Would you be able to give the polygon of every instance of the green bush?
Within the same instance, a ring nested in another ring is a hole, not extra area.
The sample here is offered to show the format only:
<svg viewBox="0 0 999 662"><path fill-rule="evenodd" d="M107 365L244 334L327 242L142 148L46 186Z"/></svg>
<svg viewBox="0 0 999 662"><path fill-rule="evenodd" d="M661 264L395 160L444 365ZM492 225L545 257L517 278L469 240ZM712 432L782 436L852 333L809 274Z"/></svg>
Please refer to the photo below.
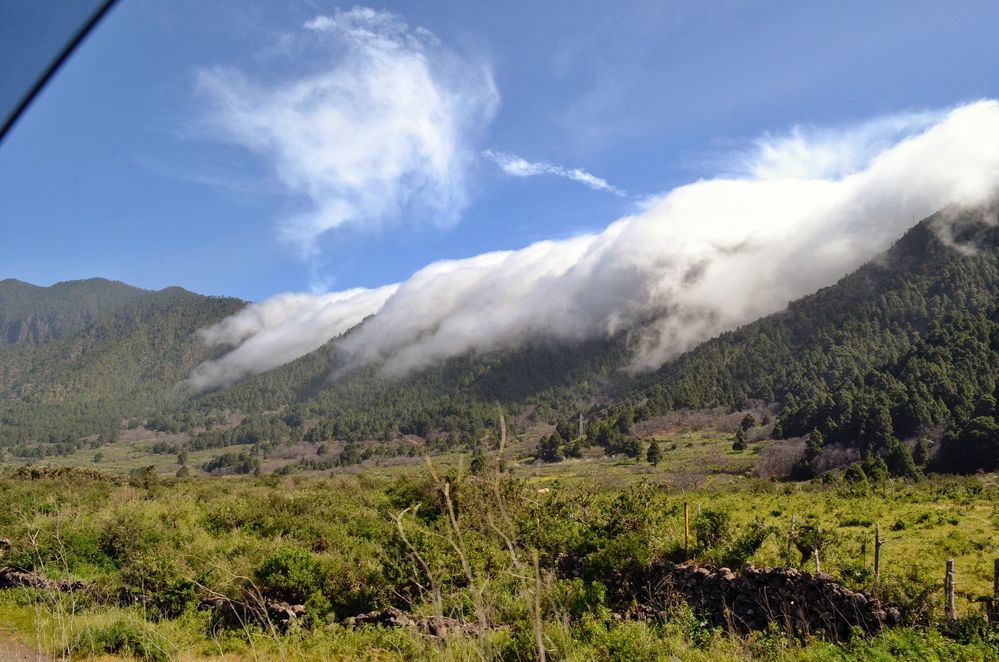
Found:
<svg viewBox="0 0 999 662"><path fill-rule="evenodd" d="M719 509L705 509L694 517L691 527L699 548L704 552L722 546L731 540L733 527L731 515L726 511Z"/></svg>
<svg viewBox="0 0 999 662"><path fill-rule="evenodd" d="M292 547L282 547L265 560L255 572L255 578L261 592L266 596L293 604L304 604L316 593L322 593L330 581L327 571L320 559L310 552Z"/></svg>
<svg viewBox="0 0 999 662"><path fill-rule="evenodd" d="M770 536L777 531L773 526L765 525L760 519L755 519L746 526L742 533L726 550L722 561L724 565L734 569L741 568L762 546Z"/></svg>
<svg viewBox="0 0 999 662"><path fill-rule="evenodd" d="M152 524L146 521L138 514L126 511L114 513L98 535L98 543L100 550L119 566L126 564L142 553L147 551L162 539L162 533Z"/></svg>
<svg viewBox="0 0 999 662"><path fill-rule="evenodd" d="M158 591L153 597L154 604L161 614L168 618L177 618L185 612L195 607L198 603L199 597L196 585L187 579L177 579Z"/></svg>
<svg viewBox="0 0 999 662"><path fill-rule="evenodd" d="M599 581L585 582L579 579L558 581L554 587L554 593L559 604L563 605L570 616L577 619L587 614L597 614L603 618L609 616L609 610L605 605L608 591L606 585Z"/></svg>
<svg viewBox="0 0 999 662"><path fill-rule="evenodd" d="M171 658L169 652L171 645L150 626L144 623L126 618L121 618L109 624L91 625L84 628L75 639L70 650L65 651L67 656L77 655L81 654L94 657L106 654L131 657L152 662L165 662Z"/></svg>

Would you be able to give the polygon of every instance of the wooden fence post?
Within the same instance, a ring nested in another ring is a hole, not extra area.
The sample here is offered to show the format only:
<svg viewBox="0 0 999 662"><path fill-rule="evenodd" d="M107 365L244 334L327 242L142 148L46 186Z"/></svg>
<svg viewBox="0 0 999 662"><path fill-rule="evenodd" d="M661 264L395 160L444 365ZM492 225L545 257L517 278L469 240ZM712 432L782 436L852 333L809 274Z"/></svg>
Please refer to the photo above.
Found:
<svg viewBox="0 0 999 662"><path fill-rule="evenodd" d="M873 573L875 586L878 582L880 577L881 546L883 543L880 537L880 533L879 524L876 524L875 531L874 567Z"/></svg>
<svg viewBox="0 0 999 662"><path fill-rule="evenodd" d="M796 517L793 513L791 519L790 532L788 538L787 547L786 562L788 566L793 566L793 547L795 532Z"/></svg>
<svg viewBox="0 0 999 662"><path fill-rule="evenodd" d="M988 616L989 622L994 625L999 625L999 558L994 558L994 578L993 595L990 612Z"/></svg>
<svg viewBox="0 0 999 662"><path fill-rule="evenodd" d="M689 561L689 507L687 502L684 502L684 546L685 556Z"/></svg>
<svg viewBox="0 0 999 662"><path fill-rule="evenodd" d="M945 616L948 622L948 628L952 634L956 631L956 623L955 592L954 563L953 559L946 560L945 587Z"/></svg>

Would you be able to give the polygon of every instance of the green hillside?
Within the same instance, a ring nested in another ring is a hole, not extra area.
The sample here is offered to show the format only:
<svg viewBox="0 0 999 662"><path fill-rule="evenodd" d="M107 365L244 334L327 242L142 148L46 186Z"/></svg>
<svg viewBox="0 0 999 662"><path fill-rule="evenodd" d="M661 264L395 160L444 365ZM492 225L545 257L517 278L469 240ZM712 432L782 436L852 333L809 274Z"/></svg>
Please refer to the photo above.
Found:
<svg viewBox="0 0 999 662"><path fill-rule="evenodd" d="M995 225L996 209L967 211L949 220L959 249L944 244L933 227L944 220L939 213L916 226L882 256L828 288L792 303L787 310L711 340L661 369L635 417L639 420L680 407L739 406L752 399L776 403L783 410L775 430L775 437L812 436L805 462L810 465L828 444L857 448L865 455L884 458L893 474L913 473L914 465L902 440L920 436L938 438L948 428L962 429L974 412L991 417L999 355L995 320L999 289L999 230ZM995 468L999 459L995 444L962 445L972 455L961 464L940 457L936 467L954 469ZM953 455L957 440L954 432L949 446ZM810 475L809 467L802 466L802 475Z"/></svg>
<svg viewBox="0 0 999 662"><path fill-rule="evenodd" d="M199 398L191 405L206 413L223 409L255 413L292 407L301 418L320 417L326 420L327 437L343 440L382 439L400 432L426 436L430 431L455 432L469 438L496 416L496 402L516 413L529 408L539 420L553 419L577 409L580 404L607 397L621 387L616 371L628 358L626 343L621 338L572 344L539 343L517 350L484 357L461 357L402 380L389 380L378 377L376 368L363 369L333 383L328 378L340 364L334 342L277 370L247 380L234 386Z"/></svg>
<svg viewBox="0 0 999 662"><path fill-rule="evenodd" d="M898 445L885 437L872 447L869 440L877 408L859 397L852 427L819 424L812 403L858 388L871 372L893 364L948 329L960 337L962 323L993 314L999 292L998 231L982 220L994 210L973 210L951 221L961 251L944 244L933 227L943 219L937 214L914 227L886 253L828 288L789 304L787 309L711 340L672 361L656 373L633 379L620 370L630 355L628 335L574 346L543 344L491 356L456 359L400 382L378 379L374 370L362 371L330 385L328 377L338 365L333 343L288 365L196 401L204 411L234 409L247 412L292 411L291 428L280 433L325 440L387 439L399 432L430 436L440 433L452 442L476 438L483 426L489 427L497 401L513 412L532 412L535 419L561 421L564 439L548 443L570 445L568 420L580 410L593 406L586 442L618 449L631 424L680 408L741 407L754 400L772 403L783 410L776 436L808 435L814 427L829 433L827 441L881 454L898 453ZM942 399L916 424L899 422L896 441L938 425L937 433L966 416L968 402L992 393L994 386L988 355L971 368L983 370L963 400ZM320 422L296 433L294 423L317 418ZM895 397L877 385L867 388L881 399ZM946 370L963 370L949 364L949 354L938 358ZM904 472L912 464L903 458L894 470ZM625 402L606 410L607 400ZM893 407L903 406L896 396Z"/></svg>
<svg viewBox="0 0 999 662"><path fill-rule="evenodd" d="M39 345L62 338L81 329L94 320L105 314L126 309L141 300L145 291L119 282L96 278L84 280L61 282L48 287L41 287L13 279L0 280L0 352L25 343Z"/></svg>
<svg viewBox="0 0 999 662"><path fill-rule="evenodd" d="M659 409L716 405L737 405L751 398L784 404L792 397L803 397L864 375L872 368L900 356L925 334L934 320L944 322L949 314L963 312L991 312L999 289L999 267L997 263L999 232L981 223L982 211L969 211L956 222L967 248L963 253L943 244L932 227L940 218L938 214L918 224L885 253L833 285L789 304L787 309L705 343L662 368L654 379L663 384L650 394L651 405Z"/></svg>
<svg viewBox="0 0 999 662"><path fill-rule="evenodd" d="M13 281L2 282L4 328L49 330L12 334L0 355L0 435L19 455L49 452L48 446L73 446L79 437L101 432L104 441L113 439L125 419L137 418L153 429L191 434L191 449L217 448L235 443L344 442L348 459L357 443L387 441L411 434L424 438L431 448L476 447L501 406L520 424L558 423L559 433L544 444L552 458L578 447L568 422L582 410L590 413L584 445L600 445L610 452L619 452L632 424L678 409L741 408L756 400L773 404L780 413L774 437L814 436L800 473L805 476L824 445L855 447L874 458L883 456L896 474L915 470L905 442L924 436L936 442L950 431L944 446L966 442L979 455L993 453L988 442L967 442L994 429L995 389L995 314L999 281L999 231L990 222L996 209L947 212L947 223L960 250L945 244L933 227L944 220L942 213L917 224L886 253L833 285L790 304L787 309L707 341L654 373L633 378L623 370L631 355L630 333L571 345L540 341L513 351L457 358L399 381L379 378L376 365L331 382L342 361L334 342L277 369L212 393L194 395L175 388L208 353L191 334L240 308L238 300L198 296L178 289L147 292L109 281L84 281L40 288ZM940 458L935 466L964 470L995 465L989 457L959 466ZM217 425L234 413L246 418L239 427ZM961 434L973 418L978 426Z"/></svg>
<svg viewBox="0 0 999 662"><path fill-rule="evenodd" d="M123 419L145 415L148 410L169 405L174 385L209 354L194 335L195 330L221 319L245 305L237 299L200 296L175 287L153 292L98 279L52 285L48 289L10 280L0 282L0 318L8 331L6 344L0 350L0 447L16 448L39 443L62 448L79 445L79 438L99 434L106 440L114 439ZM27 328L28 334L15 333L9 330ZM34 454L53 450L32 447Z"/></svg>

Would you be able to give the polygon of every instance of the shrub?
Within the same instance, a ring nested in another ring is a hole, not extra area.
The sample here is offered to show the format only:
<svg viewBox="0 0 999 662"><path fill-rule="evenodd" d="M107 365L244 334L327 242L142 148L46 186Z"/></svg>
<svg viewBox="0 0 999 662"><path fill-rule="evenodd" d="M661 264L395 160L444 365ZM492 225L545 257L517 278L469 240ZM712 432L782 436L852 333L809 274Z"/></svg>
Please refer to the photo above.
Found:
<svg viewBox="0 0 999 662"><path fill-rule="evenodd" d="M70 656L74 653L94 657L106 654L118 656L128 656L154 662L167 661L171 657L167 651L171 645L150 626L134 620L123 618L108 624L86 626L75 639L70 650L66 651L66 655Z"/></svg>
<svg viewBox="0 0 999 662"><path fill-rule="evenodd" d="M601 549L589 555L587 559L586 576L592 580L612 580L618 598L629 592L631 587L627 585L627 577L649 564L653 556L647 537L641 533L632 532L616 537L606 542Z"/></svg>
<svg viewBox="0 0 999 662"><path fill-rule="evenodd" d="M389 501L394 511L419 505L414 514L418 517L426 521L437 519L446 513L446 506L442 491L435 480L428 477L417 478L402 474L386 491ZM452 476L448 475L443 478L452 483L452 490L459 485L452 480Z"/></svg>
<svg viewBox="0 0 999 662"><path fill-rule="evenodd" d="M241 453L230 452L215 457L202 465L202 469L207 473L215 475L219 475L227 473L244 474L248 474L259 470L261 465L259 457L255 457L248 452L239 452Z"/></svg>
<svg viewBox="0 0 999 662"><path fill-rule="evenodd" d="M843 475L844 480L848 483L854 485L863 483L867 483L867 476L862 467L858 464L851 464L845 471Z"/></svg>
<svg viewBox="0 0 999 662"><path fill-rule="evenodd" d="M314 554L298 548L285 547L279 549L262 563L255 572L255 577L262 592L267 596L285 601L292 604L303 604L317 591L322 592L330 580L322 563Z"/></svg>
<svg viewBox="0 0 999 662"><path fill-rule="evenodd" d="M807 523L801 526L794 540L794 544L801 556L800 561L803 564L813 557L815 550L819 550L821 552L828 537L827 533L823 532L817 524L813 523Z"/></svg>
<svg viewBox="0 0 999 662"><path fill-rule="evenodd" d="M573 618L580 618L587 614L595 614L601 617L608 615L609 611L606 606L607 594L607 588L601 581L585 582L579 579L557 581L553 587L555 595L559 602Z"/></svg>
<svg viewBox="0 0 999 662"><path fill-rule="evenodd" d="M707 509L695 516L691 526L698 545L702 550L709 550L722 546L732 538L732 519L729 513L720 509Z"/></svg>
<svg viewBox="0 0 999 662"><path fill-rule="evenodd" d="M740 452L746 450L747 446L745 431L743 427L739 427L736 432L732 447L733 451Z"/></svg>
<svg viewBox="0 0 999 662"><path fill-rule="evenodd" d="M753 519L746 527L740 536L727 548L723 561L724 565L733 568L740 568L756 553L765 542L777 530L772 526L766 525L758 519Z"/></svg>
<svg viewBox="0 0 999 662"><path fill-rule="evenodd" d="M121 566L121 575L122 581L133 588L137 588L145 592L149 591L156 592L164 589L180 577L180 569L173 555L169 553L150 549L136 553L125 559Z"/></svg>
<svg viewBox="0 0 999 662"><path fill-rule="evenodd" d="M139 487L149 489L156 486L158 482L158 478L153 465L143 467L134 469L129 472L129 484L135 487Z"/></svg>
<svg viewBox="0 0 999 662"><path fill-rule="evenodd" d="M165 616L169 618L176 618L197 605L199 598L196 585L190 581L182 578L175 580L153 596L156 608Z"/></svg>
<svg viewBox="0 0 999 662"><path fill-rule="evenodd" d="M480 445L474 450L470 463L470 472L474 475L483 475L486 473L488 466L487 459Z"/></svg>
<svg viewBox="0 0 999 662"><path fill-rule="evenodd" d="M161 538L161 533L135 513L127 512L121 512L116 514L112 520L107 523L98 535L98 544L100 551L120 566L132 561L143 552L154 546Z"/></svg>

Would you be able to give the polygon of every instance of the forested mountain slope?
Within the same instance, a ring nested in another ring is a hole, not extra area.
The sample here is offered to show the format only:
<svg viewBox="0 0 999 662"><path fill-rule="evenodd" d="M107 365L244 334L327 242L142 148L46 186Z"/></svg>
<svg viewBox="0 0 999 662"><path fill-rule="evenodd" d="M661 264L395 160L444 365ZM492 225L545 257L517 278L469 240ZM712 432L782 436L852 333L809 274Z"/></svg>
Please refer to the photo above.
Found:
<svg viewBox="0 0 999 662"><path fill-rule="evenodd" d="M866 452L901 455L897 441L936 427L937 436L950 423L962 420L978 400L994 390L994 362L985 325L995 309L999 285L995 208L959 211L946 210L917 224L887 252L834 285L790 304L787 309L702 344L652 374L634 378L622 370L629 360L629 334L573 346L539 343L516 351L456 359L402 381L383 381L372 368L331 383L328 378L338 366L335 342L286 366L195 401L202 410L293 411L287 422L321 419L307 434L315 440L386 439L397 433L458 433L458 438L472 438L491 421L496 401L517 412L529 404L537 418L566 421L580 409L635 393L640 394L590 420L587 442L613 445L632 422L679 408L738 407L751 400L771 402L783 410L776 436L805 435L816 429L828 436L827 442L859 447ZM898 395L898 389L870 376L945 338L968 338L967 325L976 325L976 361L960 363L951 351L936 355L939 371L964 384L962 398L943 396L928 403L911 403ZM898 429L871 442L883 401L889 401ZM843 422L844 399L860 390L868 395L851 399L850 423ZM904 458L891 462L895 471L903 473L912 462ZM905 407L918 409L917 421L900 417ZM828 418L833 409L841 419Z"/></svg>
<svg viewBox="0 0 999 662"><path fill-rule="evenodd" d="M201 296L176 287L153 292L102 279L61 283L45 288L9 280L0 283L0 317L8 330L6 343L0 350L0 444L10 447L29 442L75 444L80 437L98 434L113 440L123 418L146 415L148 409L168 404L175 385L210 354L193 334L198 329L221 319L245 305L237 299ZM27 334L9 330L28 328Z"/></svg>
<svg viewBox="0 0 999 662"><path fill-rule="evenodd" d="M867 371L908 351L927 331L931 323L955 312L991 312L999 292L999 231L995 229L996 209L966 211L953 218L954 212L939 213L917 224L887 252L831 286L791 303L786 309L705 343L663 367L653 379L662 385L653 389L650 398L656 409L709 406L713 404L736 405L750 398L783 403L791 397L801 397L827 390L830 386L865 375ZM945 244L937 228L946 222L946 232L953 232L957 248Z"/></svg>
<svg viewBox="0 0 999 662"><path fill-rule="evenodd" d="M989 316L980 312L955 312L932 322L927 334L898 358L879 366L860 377L835 384L828 390L818 390L808 397L792 399L781 415L780 432L785 435L810 434L810 453L818 457L829 444L853 446L868 454L884 457L891 473L912 474L916 464L925 465L931 458L930 446L944 429L943 443L932 464L936 469L964 471L999 469L999 425L996 421L997 378L999 374L999 316L994 309ZM914 461L909 460L907 449L899 440L919 437Z"/></svg>
<svg viewBox="0 0 999 662"><path fill-rule="evenodd" d="M516 350L454 359L403 380L380 379L374 366L331 382L340 360L335 341L286 365L216 392L197 395L175 388L208 353L191 333L237 310L241 301L201 296L175 289L152 293L102 281L85 281L77 305L29 300L40 288L4 280L11 303L2 315L5 324L43 313L51 333L20 338L0 353L0 429L8 446L29 441L69 443L80 435L100 431L111 439L123 418L141 416L156 429L196 431L207 419L235 413L253 418L238 434L218 429L203 433L277 442L284 438L351 442L388 439L401 433L448 439L448 443L474 443L481 431L495 422L497 402L509 411L556 423L620 398L626 402L590 416L586 442L607 444L626 432L631 422L680 408L737 407L753 399L773 403L782 411L776 436L818 433L812 453L824 443L851 445L882 454L899 449L895 441L955 426L954 441L971 415L986 411L995 389L995 311L999 286L999 240L995 207L984 209L942 212L917 224L886 253L829 287L792 303L784 310L706 342L653 373L635 377L623 370L631 355L630 333L572 345L538 341ZM233 440L202 439L206 445L225 445ZM927 395L918 395L916 383L929 384ZM111 289L124 288L121 304ZM956 397L948 383L962 384Z"/></svg>
<svg viewBox="0 0 999 662"><path fill-rule="evenodd" d="M943 455L936 460L938 468L995 468L999 463L999 426L993 418L999 354L996 311L999 300L999 233L995 206L984 210L944 211L916 225L885 254L830 287L792 303L786 310L709 341L664 367L655 377L646 401L636 414L639 419L680 407L735 406L754 398L776 403L783 409L774 436L811 435L805 464L811 464L829 443L861 449L862 454L884 458L893 473L912 473L914 464L900 440L919 436L936 437L949 428ZM975 430L963 433L971 417L977 421Z"/></svg>
<svg viewBox="0 0 999 662"><path fill-rule="evenodd" d="M401 432L426 436L429 431L456 432L468 438L494 421L499 403L514 414L529 408L539 420L553 420L578 409L582 404L600 401L622 390L629 381L617 370L629 359L625 336L571 344L538 342L517 350L485 356L469 356L450 360L402 380L380 378L375 368L363 369L335 382L329 379L339 364L335 341L282 367L217 392L198 397L188 406L205 414L223 409L255 413L293 408L296 418L325 418L321 438L342 440L383 439Z"/></svg>
<svg viewBox="0 0 999 662"><path fill-rule="evenodd" d="M101 315L130 307L142 298L144 291L120 282L94 278L86 280L61 282L48 287L41 287L13 279L0 280L0 351L25 343L39 345L61 338L84 327Z"/></svg>

